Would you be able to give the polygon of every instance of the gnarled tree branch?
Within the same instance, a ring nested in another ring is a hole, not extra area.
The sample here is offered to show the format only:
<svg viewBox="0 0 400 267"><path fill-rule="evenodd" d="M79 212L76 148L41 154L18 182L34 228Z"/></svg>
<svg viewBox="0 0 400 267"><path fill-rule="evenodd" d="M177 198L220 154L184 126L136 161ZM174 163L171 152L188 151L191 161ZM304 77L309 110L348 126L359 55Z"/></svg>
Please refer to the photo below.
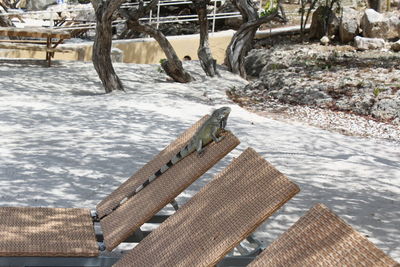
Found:
<svg viewBox="0 0 400 267"><path fill-rule="evenodd" d="M239 73L242 77L246 78L246 74L244 66L244 60L248 53L252 48L252 42L255 36L257 29L263 24L273 20L278 19L282 21L286 20L279 15L280 5L278 1L278 8L274 12L267 16L259 17L257 11L256 7L252 1L242 0L232 0L233 2L240 12L243 18L244 23L240 27L234 35L226 51L225 62L231 72L235 73Z"/></svg>
<svg viewBox="0 0 400 267"><path fill-rule="evenodd" d="M210 2L210 0L192 0L194 6L199 19L200 29L200 40L199 47L197 52L200 63L207 76L213 77L218 73L216 67L216 61L217 60L213 59L211 51L209 47L208 28L209 23L207 17L207 6Z"/></svg>
<svg viewBox="0 0 400 267"><path fill-rule="evenodd" d="M124 16L127 20L127 26L129 29L149 35L155 39L158 43L164 52L168 60L163 61L161 65L165 72L174 80L178 82L185 83L192 81L191 75L184 70L181 62L172 46L168 40L161 31L149 25L144 25L140 24L139 19L149 12L152 8L156 6L159 0L153 0L147 5L145 7L142 1L139 4L138 8L129 10L124 9L120 9L120 14Z"/></svg>

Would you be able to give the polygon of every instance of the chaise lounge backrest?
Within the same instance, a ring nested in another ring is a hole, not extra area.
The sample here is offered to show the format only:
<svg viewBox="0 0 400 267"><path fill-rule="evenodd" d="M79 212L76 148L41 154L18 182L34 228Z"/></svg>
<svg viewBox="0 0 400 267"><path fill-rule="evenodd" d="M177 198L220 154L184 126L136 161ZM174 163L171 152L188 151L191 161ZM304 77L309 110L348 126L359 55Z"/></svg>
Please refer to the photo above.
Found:
<svg viewBox="0 0 400 267"><path fill-rule="evenodd" d="M249 148L245 151L209 183L204 187L181 208L164 222L132 250L127 253L116 263L115 267L130 266L207 266L214 265L245 238L253 232L258 226L298 192L299 188L253 150Z"/></svg>
<svg viewBox="0 0 400 267"><path fill-rule="evenodd" d="M248 267L285 266L370 266L400 266L400 265L379 249L366 238L356 231L353 228L322 204L317 204L294 224L289 230L276 240L259 255Z"/></svg>
<svg viewBox="0 0 400 267"><path fill-rule="evenodd" d="M217 143L213 142L207 145L205 152L200 158L195 152L184 158L148 186L136 194L117 209L101 220L101 225L107 250L112 250L122 242L160 210L171 201L240 143L238 139L230 132L225 132L225 137L222 141ZM123 184L96 206L99 217L110 212L114 206L120 202L127 195L138 186L142 184L146 179L168 161L190 140L197 130L209 116L207 115L200 120L180 136L172 143L159 153L155 158L145 165Z"/></svg>

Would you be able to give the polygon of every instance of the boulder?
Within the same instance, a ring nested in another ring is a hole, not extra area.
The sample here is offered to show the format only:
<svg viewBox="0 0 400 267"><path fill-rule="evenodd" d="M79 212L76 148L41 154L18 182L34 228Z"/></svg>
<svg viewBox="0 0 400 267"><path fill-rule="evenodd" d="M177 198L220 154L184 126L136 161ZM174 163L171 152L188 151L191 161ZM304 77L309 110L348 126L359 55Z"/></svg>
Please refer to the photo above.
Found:
<svg viewBox="0 0 400 267"><path fill-rule="evenodd" d="M370 9L366 9L363 16L361 20L361 28L363 32L363 36L365 37L372 38L387 38L390 26L389 25L389 19L382 14L375 11L376 10Z"/></svg>
<svg viewBox="0 0 400 267"><path fill-rule="evenodd" d="M378 101L376 103L372 108L371 112L373 116L379 119L396 119L400 118L400 98L398 97L396 98L385 98Z"/></svg>
<svg viewBox="0 0 400 267"><path fill-rule="evenodd" d="M359 35L359 15L357 11L355 9L347 7L344 7L343 10L342 16L340 20L339 27L339 37L341 42L345 43L353 41L355 36Z"/></svg>
<svg viewBox="0 0 400 267"><path fill-rule="evenodd" d="M123 62L123 58L124 54L122 50L114 47L111 50L111 58L112 62Z"/></svg>
<svg viewBox="0 0 400 267"><path fill-rule="evenodd" d="M57 4L57 0L26 0L26 9L29 11L44 10L51 5Z"/></svg>
<svg viewBox="0 0 400 267"><path fill-rule="evenodd" d="M162 32L164 35L168 36L185 35L197 33L197 31L196 24L191 22L185 22L180 24L176 23L170 24L169 23L161 24L159 28Z"/></svg>
<svg viewBox="0 0 400 267"><path fill-rule="evenodd" d="M368 7L376 11L381 13L382 12L386 11L387 7L387 1L377 0L367 0L368 4Z"/></svg>
<svg viewBox="0 0 400 267"><path fill-rule="evenodd" d="M289 68L289 64L287 62L283 61L279 62L268 62L262 69L260 73L260 77L261 76L265 75L266 72L271 71L275 71Z"/></svg>
<svg viewBox="0 0 400 267"><path fill-rule="evenodd" d="M245 59L245 66L246 74L250 76L257 77L259 77L260 72L269 61L270 57L269 53L268 52L267 54L265 49L252 49L248 54Z"/></svg>
<svg viewBox="0 0 400 267"><path fill-rule="evenodd" d="M366 115L370 115L371 113L371 109L375 102L375 100L374 96L370 95L365 95L358 93L357 93L351 97L343 97L336 102L336 106L339 110L346 111L351 111L357 114Z"/></svg>
<svg viewBox="0 0 400 267"><path fill-rule="evenodd" d="M381 49L385 47L385 42L383 39L379 38L368 38L357 36L354 38L355 42L355 47L359 50L379 49Z"/></svg>
<svg viewBox="0 0 400 267"><path fill-rule="evenodd" d="M395 39L400 38L400 9L399 11L391 12L392 13L387 13L387 15L389 22L389 30L387 34L387 38L390 39Z"/></svg>
<svg viewBox="0 0 400 267"><path fill-rule="evenodd" d="M323 45L328 45L330 41L329 37L328 36L324 36L320 39L320 43Z"/></svg>
<svg viewBox="0 0 400 267"><path fill-rule="evenodd" d="M400 40L396 41L398 42L392 43L391 48L394 52L400 52Z"/></svg>
<svg viewBox="0 0 400 267"><path fill-rule="evenodd" d="M243 23L243 21L241 17L234 17L232 18L227 18L219 20L216 20L217 24L223 24L221 25L217 25L223 28L235 29L236 31ZM232 2L233 1L225 1L221 6L217 8L217 13L223 13L238 12L238 10Z"/></svg>
<svg viewBox="0 0 400 267"><path fill-rule="evenodd" d="M312 16L312 19L310 29L310 38L313 39L321 39L324 35L331 36L336 36L338 32L339 28L339 20L329 7L325 6L319 6L314 12ZM324 27L325 23L325 20L324 22L326 16L330 17L327 27Z"/></svg>
<svg viewBox="0 0 400 267"><path fill-rule="evenodd" d="M76 20L95 21L96 20L95 13L94 9L92 8L92 4L78 4L72 6L70 11L71 15L71 17L75 19Z"/></svg>
<svg viewBox="0 0 400 267"><path fill-rule="evenodd" d="M298 87L296 88L284 87L281 89L272 90L267 93L268 97L269 96L279 100L285 103L293 104L308 105L312 105L323 106L332 101L332 99L327 93L322 90L318 88L310 87Z"/></svg>

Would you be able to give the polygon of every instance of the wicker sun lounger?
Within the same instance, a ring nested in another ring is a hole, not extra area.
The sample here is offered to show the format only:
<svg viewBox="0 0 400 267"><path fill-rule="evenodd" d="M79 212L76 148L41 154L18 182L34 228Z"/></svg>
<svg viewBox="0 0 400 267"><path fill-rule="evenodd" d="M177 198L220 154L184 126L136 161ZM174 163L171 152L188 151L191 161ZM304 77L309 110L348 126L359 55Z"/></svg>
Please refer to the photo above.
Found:
<svg viewBox="0 0 400 267"><path fill-rule="evenodd" d="M0 207L0 266L109 266L116 261L115 257L100 255L99 247L94 228L94 220L89 209L71 208L10 207ZM101 229L103 234L105 248L110 251L116 247L165 206L235 147L239 144L239 140L231 133L227 132L225 138L219 143L212 142L207 147L203 156L199 157L194 153L184 158L144 189L139 192L110 214L100 220ZM205 116L161 152L112 193L97 205L96 210L99 217L103 217L133 189L144 182L147 178L164 164L187 143L202 123L209 116Z"/></svg>
<svg viewBox="0 0 400 267"><path fill-rule="evenodd" d="M264 221L296 194L299 190L298 186L290 181L253 150L249 148L244 152L193 197L188 202L130 251L125 254L114 266L116 267L131 266L149 267L160 266L211 266L216 264L231 250L250 234Z"/></svg>
<svg viewBox="0 0 400 267"><path fill-rule="evenodd" d="M397 263L349 225L322 204L317 204L305 215L296 222L289 230L276 240L259 255L248 267L283 266L369 266L373 267L394 266L400 266L398 263Z"/></svg>

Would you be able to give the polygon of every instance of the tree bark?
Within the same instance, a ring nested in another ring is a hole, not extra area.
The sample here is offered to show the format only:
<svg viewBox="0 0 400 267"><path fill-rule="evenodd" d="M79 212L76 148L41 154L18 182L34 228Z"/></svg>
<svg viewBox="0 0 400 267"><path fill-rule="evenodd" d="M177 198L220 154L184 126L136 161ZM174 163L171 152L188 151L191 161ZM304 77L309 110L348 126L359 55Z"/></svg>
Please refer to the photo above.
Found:
<svg viewBox="0 0 400 267"><path fill-rule="evenodd" d="M14 23L6 16L0 15L0 26L3 27L15 27ZM2 13L0 9L0 14Z"/></svg>
<svg viewBox="0 0 400 267"><path fill-rule="evenodd" d="M139 19L146 14L152 7L157 6L158 0L153 0L146 6L144 6L143 1L140 2L138 8L135 10L129 12L120 8L120 14L127 18L127 25L129 29L149 35L155 39L161 47L167 58L168 59L161 63L161 67L163 68L167 75L171 77L175 81L185 83L192 81L193 79L190 74L185 71L180 60L172 46L168 40L161 31L149 25L144 25L140 24Z"/></svg>
<svg viewBox="0 0 400 267"><path fill-rule="evenodd" d="M300 10L300 14L301 18L300 23L300 38L301 42L304 42L305 36L305 29L310 16L312 11L317 3L320 2L317 0L300 0L300 6L301 4ZM310 5L306 12L306 8L307 4L311 4ZM305 19L304 17L305 14Z"/></svg>
<svg viewBox="0 0 400 267"><path fill-rule="evenodd" d="M111 58L112 36L112 16L114 12L125 0L121 0L113 1L114 0L102 1L92 0L92 4L95 10L96 16L96 33L93 46L92 60L94 66L105 89L106 93L109 93L115 90L124 90L122 83L114 70Z"/></svg>
<svg viewBox="0 0 400 267"><path fill-rule="evenodd" d="M5 12L9 12L7 11L10 6L8 2L6 2L8 1L4 2L0 0L0 5L4 10Z"/></svg>
<svg viewBox="0 0 400 267"><path fill-rule="evenodd" d="M369 8L373 9L378 12L380 12L380 2L382 1L378 0L368 0L368 2Z"/></svg>
<svg viewBox="0 0 400 267"><path fill-rule="evenodd" d="M209 4L210 0L192 0L198 16L200 27L200 42L199 47L197 52L200 63L207 76L213 77L218 74L216 67L216 61L217 60L213 59L211 51L209 47L209 40L208 31L209 25L207 17L207 4Z"/></svg>
<svg viewBox="0 0 400 267"><path fill-rule="evenodd" d="M3 16L1 15L2 11L0 9L0 26L3 27L15 27L15 25L7 16ZM8 9L6 5L1 2L0 3L0 4L3 8L5 12L8 12ZM21 37L13 36L12 36L7 37L11 40L19 40L20 38Z"/></svg>
<svg viewBox="0 0 400 267"><path fill-rule="evenodd" d="M164 52L168 60L163 61L161 64L162 67L168 76L169 76L175 81L182 83L186 83L192 81L192 77L184 69L181 62L172 46L168 40L163 34L162 32L148 25L142 25L137 21L129 21L127 26L131 29L135 31L144 33L149 35L155 39L158 43Z"/></svg>
<svg viewBox="0 0 400 267"><path fill-rule="evenodd" d="M248 53L252 48L252 42L255 36L255 34L259 26L274 19L274 18L278 17L279 8L273 13L267 16L259 18L258 15L257 10L253 3L245 0L233 0L234 5L237 7L241 14L244 22L238 30L234 35L226 51L225 63L228 67L229 71L234 73L238 73L244 78L246 78L246 73L244 65L244 60Z"/></svg>

